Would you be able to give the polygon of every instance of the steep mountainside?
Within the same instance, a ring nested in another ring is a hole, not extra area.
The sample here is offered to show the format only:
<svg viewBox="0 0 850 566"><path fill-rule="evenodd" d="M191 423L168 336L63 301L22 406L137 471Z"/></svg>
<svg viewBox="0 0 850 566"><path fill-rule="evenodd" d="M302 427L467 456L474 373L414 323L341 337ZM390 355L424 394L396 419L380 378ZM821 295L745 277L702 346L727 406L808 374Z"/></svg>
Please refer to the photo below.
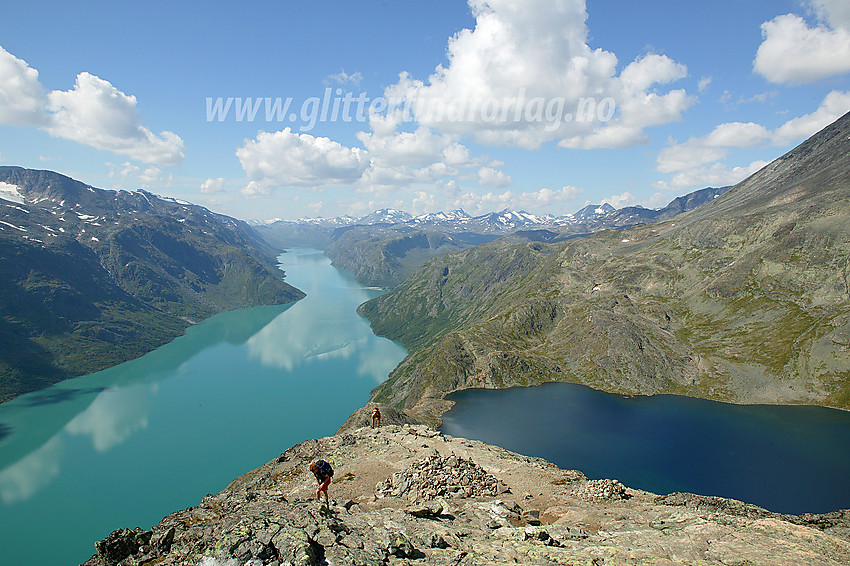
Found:
<svg viewBox="0 0 850 566"><path fill-rule="evenodd" d="M101 369L138 356L178 336L189 324L224 310L264 304L278 304L301 298L304 294L282 281L283 275L271 261L274 251L245 223L188 203L161 198L147 192L107 191L91 187L57 173L0 166L0 338L5 346L0 354L0 402L63 379Z"/></svg>
<svg viewBox="0 0 850 566"><path fill-rule="evenodd" d="M351 271L358 280L369 285L391 288L396 286L413 273L428 259L445 253L463 250L484 242L490 241L497 236L472 233L446 233L374 226L356 226L335 229L325 250L334 265Z"/></svg>
<svg viewBox="0 0 850 566"><path fill-rule="evenodd" d="M621 231L607 231L561 244L493 244L432 260L397 289L361 307L377 331L406 345L412 352L372 397L413 411L429 421L446 409L445 393L460 388L510 386L560 380L584 383L604 390L632 394L674 393L739 402L811 403L850 408L850 230L850 113L710 203L668 221Z"/></svg>

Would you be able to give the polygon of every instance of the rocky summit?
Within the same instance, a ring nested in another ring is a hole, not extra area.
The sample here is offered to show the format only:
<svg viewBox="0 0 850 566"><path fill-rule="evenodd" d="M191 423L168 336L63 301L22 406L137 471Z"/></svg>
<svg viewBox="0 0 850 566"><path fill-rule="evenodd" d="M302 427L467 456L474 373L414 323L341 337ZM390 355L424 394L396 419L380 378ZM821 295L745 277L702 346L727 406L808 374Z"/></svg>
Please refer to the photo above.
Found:
<svg viewBox="0 0 850 566"><path fill-rule="evenodd" d="M438 565L546 564L603 565L671 564L702 565L842 565L850 563L850 510L821 515L784 516L738 501L679 493L661 496L627 487L614 479L590 480L580 471L563 470L544 460L522 456L485 443L447 436L422 425L393 425L376 428L356 428L326 438L300 443L264 465L241 476L218 494L205 496L199 505L171 514L149 531L120 529L95 544L97 552L84 566L189 565L216 566L433 564ZM335 470L329 509L315 499L316 483L308 464L320 458L331 462Z"/></svg>

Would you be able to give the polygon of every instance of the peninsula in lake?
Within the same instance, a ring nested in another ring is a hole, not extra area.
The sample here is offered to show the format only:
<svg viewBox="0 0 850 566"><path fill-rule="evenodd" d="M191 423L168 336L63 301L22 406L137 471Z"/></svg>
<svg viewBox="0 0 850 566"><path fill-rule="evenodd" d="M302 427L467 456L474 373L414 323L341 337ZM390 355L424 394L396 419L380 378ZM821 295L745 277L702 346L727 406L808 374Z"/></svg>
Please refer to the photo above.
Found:
<svg viewBox="0 0 850 566"><path fill-rule="evenodd" d="M850 237L850 113L710 202L663 222L601 232L560 243L496 241L432 259L391 292L365 303L359 311L371 321L375 332L401 342L411 353L373 394L371 399L405 410L413 421L434 423L450 406L444 395L460 389L507 387L565 380L624 395L668 393L741 403L798 403L850 408Z"/></svg>

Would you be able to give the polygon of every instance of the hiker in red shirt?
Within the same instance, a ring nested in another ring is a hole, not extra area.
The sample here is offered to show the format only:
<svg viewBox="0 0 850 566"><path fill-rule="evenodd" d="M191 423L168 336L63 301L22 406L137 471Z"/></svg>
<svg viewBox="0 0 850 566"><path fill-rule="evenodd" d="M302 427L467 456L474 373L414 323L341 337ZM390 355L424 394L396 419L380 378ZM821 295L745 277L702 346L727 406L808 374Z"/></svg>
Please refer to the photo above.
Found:
<svg viewBox="0 0 850 566"><path fill-rule="evenodd" d="M310 470L314 475L319 485L316 491L317 499L321 500L321 493L324 492L325 505L329 509L328 487L331 482L334 472L330 464L323 460L318 460L318 461L310 465Z"/></svg>

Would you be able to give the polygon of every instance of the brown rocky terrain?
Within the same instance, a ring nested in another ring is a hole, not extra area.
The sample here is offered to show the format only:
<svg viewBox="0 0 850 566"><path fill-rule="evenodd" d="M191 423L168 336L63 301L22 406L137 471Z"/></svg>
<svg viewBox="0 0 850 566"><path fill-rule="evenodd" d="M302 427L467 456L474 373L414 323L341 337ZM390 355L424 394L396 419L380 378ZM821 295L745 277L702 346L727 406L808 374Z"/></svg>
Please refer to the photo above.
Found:
<svg viewBox="0 0 850 566"><path fill-rule="evenodd" d="M842 565L850 563L850 510L822 515L783 516L737 501L686 494L658 495L628 488L615 480L588 480L582 472L563 470L544 460L522 456L485 443L446 436L422 425L389 425L376 429L358 427L327 438L299 443L268 463L237 478L221 493L204 497L199 505L167 516L151 530L118 530L96 545L97 553L84 566L189 565L217 566L432 564L440 565L545 564L605 565ZM316 483L307 466L320 457L333 463L335 470L329 510L315 499Z"/></svg>

